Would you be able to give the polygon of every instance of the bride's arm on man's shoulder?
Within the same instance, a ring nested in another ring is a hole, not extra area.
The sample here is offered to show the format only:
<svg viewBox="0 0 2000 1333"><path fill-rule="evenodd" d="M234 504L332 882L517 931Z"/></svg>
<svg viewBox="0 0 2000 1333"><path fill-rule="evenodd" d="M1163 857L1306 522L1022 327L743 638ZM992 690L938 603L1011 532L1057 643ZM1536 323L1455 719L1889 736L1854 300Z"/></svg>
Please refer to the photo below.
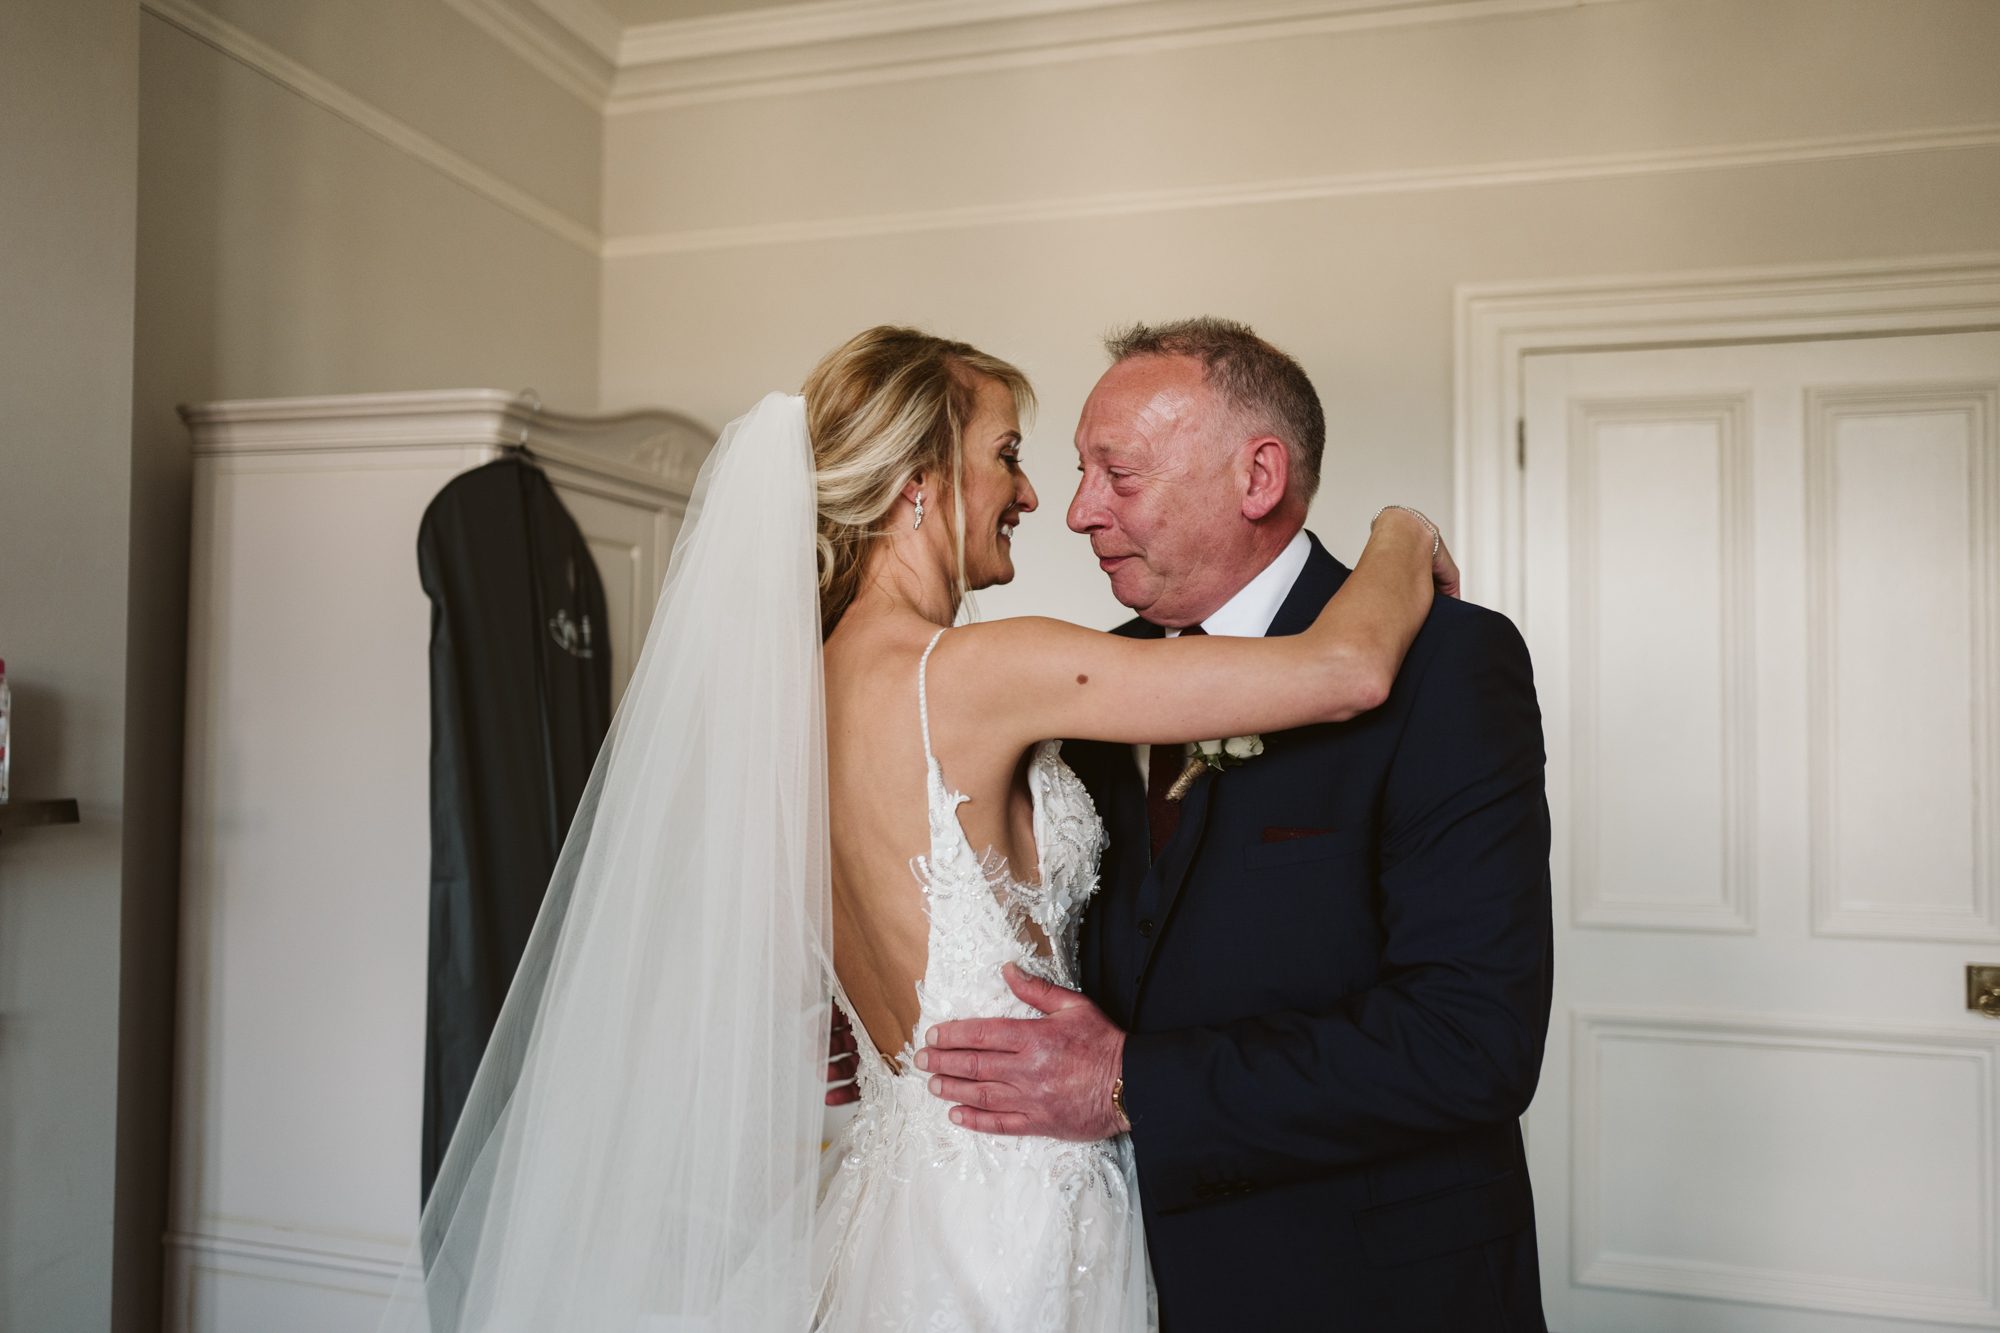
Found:
<svg viewBox="0 0 2000 1333"><path fill-rule="evenodd" d="M986 701L987 725L1012 729L1023 745L1052 735L1122 742L1170 742L1212 739L1345 720L1381 705L1438 589L1455 596L1458 573L1427 524L1407 511L1391 509L1380 517L1354 570L1307 633L1262 639L1199 636L1146 640L1127 638L1048 618L1020 617L967 627L942 642L933 669L944 668L956 678L956 688Z"/></svg>

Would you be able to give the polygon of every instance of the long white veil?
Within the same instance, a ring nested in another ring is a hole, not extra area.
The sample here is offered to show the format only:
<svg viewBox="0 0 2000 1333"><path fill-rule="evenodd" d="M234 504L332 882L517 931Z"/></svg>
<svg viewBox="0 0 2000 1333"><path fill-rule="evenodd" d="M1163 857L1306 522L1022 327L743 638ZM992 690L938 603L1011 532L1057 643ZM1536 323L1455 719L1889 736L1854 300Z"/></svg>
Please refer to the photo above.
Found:
<svg viewBox="0 0 2000 1333"><path fill-rule="evenodd" d="M422 1218L419 1245L392 1299L384 1333L674 1333L807 1329L816 1303L810 1266L830 988L830 889L813 466L802 398L773 394L727 428L701 472L646 644L576 815L535 927Z"/></svg>

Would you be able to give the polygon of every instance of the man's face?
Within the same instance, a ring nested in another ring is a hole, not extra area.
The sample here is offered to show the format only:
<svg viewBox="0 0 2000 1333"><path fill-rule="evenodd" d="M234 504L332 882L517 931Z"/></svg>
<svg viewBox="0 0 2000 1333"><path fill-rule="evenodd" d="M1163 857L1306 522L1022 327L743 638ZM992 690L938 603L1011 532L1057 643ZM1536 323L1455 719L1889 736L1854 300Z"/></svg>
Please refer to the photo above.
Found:
<svg viewBox="0 0 2000 1333"><path fill-rule="evenodd" d="M1118 600L1155 623L1177 629L1209 616L1243 583L1236 565L1245 518L1228 416L1205 383L1202 363L1187 356L1141 356L1114 365L1100 380L1084 406L1075 439L1082 479L1066 515L1069 528L1087 536Z"/></svg>

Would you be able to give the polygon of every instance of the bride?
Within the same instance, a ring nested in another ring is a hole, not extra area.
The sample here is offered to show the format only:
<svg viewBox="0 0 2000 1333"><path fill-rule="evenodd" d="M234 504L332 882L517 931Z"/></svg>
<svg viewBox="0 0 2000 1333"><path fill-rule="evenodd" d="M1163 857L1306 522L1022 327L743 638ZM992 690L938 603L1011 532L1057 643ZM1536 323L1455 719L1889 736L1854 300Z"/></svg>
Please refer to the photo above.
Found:
<svg viewBox="0 0 2000 1333"><path fill-rule="evenodd" d="M1104 826L1050 736L1172 744L1345 720L1381 702L1440 582L1457 577L1426 524L1404 510L1381 514L1356 569L1308 632L1288 638L1132 640L1038 617L952 627L967 592L1011 580L1014 527L1038 502L1018 458L1031 389L1020 371L967 345L886 326L856 336L817 366L799 398L773 394L727 428L701 474L652 627L442 1167L385 1328L450 1333L562 1330L649 1333L895 1329L1133 1333L1154 1325L1132 1157L1112 1070L1079 1092L1078 1141L974 1134L913 1066L914 1036L936 1022L976 1016L1032 1017L1001 976L1006 964L1074 989L1078 925L1095 884ZM818 1143L830 994L851 1022L861 1109L829 1149Z"/></svg>

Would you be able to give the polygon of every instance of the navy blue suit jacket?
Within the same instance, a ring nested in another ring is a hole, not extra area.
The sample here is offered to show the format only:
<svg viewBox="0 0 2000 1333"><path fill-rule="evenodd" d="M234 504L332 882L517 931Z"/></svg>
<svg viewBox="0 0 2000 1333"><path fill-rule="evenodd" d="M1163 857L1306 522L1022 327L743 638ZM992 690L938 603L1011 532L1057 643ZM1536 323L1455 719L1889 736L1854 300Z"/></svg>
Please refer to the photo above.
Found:
<svg viewBox="0 0 2000 1333"><path fill-rule="evenodd" d="M1518 1124L1537 1083L1549 1018L1552 932L1541 724L1525 644L1506 617L1462 602L1438 598L1383 706L1347 722L1266 735L1264 755L1193 785L1172 841L1151 863L1144 787L1129 746L1070 740L1063 754L1088 787L1113 836L1083 936L1083 989L1128 1032L1123 1072L1153 1266L1167 1333L1288 1329L1476 1332L1544 1329L1527 1170ZM1310 557L1268 633L1304 631L1349 573L1313 539ZM1164 631L1137 619L1116 632L1150 638Z"/></svg>

